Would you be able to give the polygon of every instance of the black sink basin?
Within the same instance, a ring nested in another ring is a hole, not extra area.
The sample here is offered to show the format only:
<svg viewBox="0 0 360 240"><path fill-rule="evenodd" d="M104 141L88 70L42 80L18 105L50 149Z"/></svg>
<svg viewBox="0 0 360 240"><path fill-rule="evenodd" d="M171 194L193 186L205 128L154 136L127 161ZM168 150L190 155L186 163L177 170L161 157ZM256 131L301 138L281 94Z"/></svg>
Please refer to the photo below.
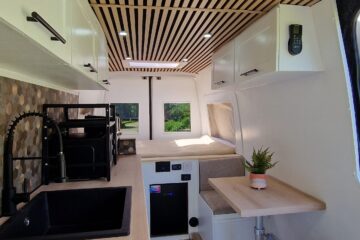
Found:
<svg viewBox="0 0 360 240"><path fill-rule="evenodd" d="M86 239L112 237L129 235L130 227L131 193L131 187L117 187L115 188L100 188L69 190L44 192L40 193L35 197L22 209L0 227L0 239Z"/></svg>

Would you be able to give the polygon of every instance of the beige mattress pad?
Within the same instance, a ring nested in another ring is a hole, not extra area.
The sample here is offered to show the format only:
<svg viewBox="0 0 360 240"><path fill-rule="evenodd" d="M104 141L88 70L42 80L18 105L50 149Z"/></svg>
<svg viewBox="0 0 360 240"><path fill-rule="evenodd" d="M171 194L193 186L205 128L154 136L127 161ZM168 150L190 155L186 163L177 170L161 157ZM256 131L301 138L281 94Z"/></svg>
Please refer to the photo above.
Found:
<svg viewBox="0 0 360 240"><path fill-rule="evenodd" d="M166 157L198 156L209 155L220 155L235 154L235 148L231 146L224 144L213 139L208 136L203 136L199 138L184 139L170 140L136 140L136 148L137 154L143 158Z"/></svg>

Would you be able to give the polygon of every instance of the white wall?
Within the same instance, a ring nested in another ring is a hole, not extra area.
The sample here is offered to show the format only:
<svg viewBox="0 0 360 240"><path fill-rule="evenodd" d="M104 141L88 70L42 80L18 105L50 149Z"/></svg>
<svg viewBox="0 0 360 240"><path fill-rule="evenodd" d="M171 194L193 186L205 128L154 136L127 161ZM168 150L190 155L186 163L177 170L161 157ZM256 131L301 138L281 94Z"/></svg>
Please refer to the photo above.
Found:
<svg viewBox="0 0 360 240"><path fill-rule="evenodd" d="M148 81L142 79L138 76L129 76L131 75L119 78L111 77L109 81L111 85L109 87L109 91L107 92L107 96L110 103L139 103L139 130L137 135L130 134L125 134L120 137L125 138L149 139L149 120L148 89Z"/></svg>
<svg viewBox="0 0 360 240"><path fill-rule="evenodd" d="M196 85L198 96L198 100L200 108L201 119L202 123L202 134L210 134L209 127L208 114L206 104L206 95L211 93L212 92L211 87L211 66L207 67L201 71L200 71L196 77Z"/></svg>
<svg viewBox="0 0 360 240"><path fill-rule="evenodd" d="M198 100L194 78L193 77L173 76L162 76L162 80L153 80L153 139L166 139L199 137L201 134L201 124ZM190 103L191 115L191 132L179 132L173 133L164 131L164 103Z"/></svg>
<svg viewBox="0 0 360 240"><path fill-rule="evenodd" d="M98 91L80 91L80 103L101 103L105 102L112 103L139 103L139 132L135 135L132 134L122 135L122 138L126 138L149 139L149 124L148 81L141 78L141 76L146 76L150 75L161 76L161 80L153 79L153 139L165 139L197 137L201 136L201 125L198 101L195 83L193 76L189 75L183 75L151 73L111 73L109 81L110 83L108 92ZM180 103L182 102L191 103L191 132L168 133L164 132L164 103Z"/></svg>
<svg viewBox="0 0 360 240"><path fill-rule="evenodd" d="M79 98L79 103L87 104L100 103L106 103L106 94L105 90L80 90L79 92L78 90Z"/></svg>
<svg viewBox="0 0 360 240"><path fill-rule="evenodd" d="M269 173L279 178L326 202L327 206L326 211L322 212L286 215L266 218L268 230L275 232L281 240L355 240L360 239L359 233L360 213L360 185L354 174L357 162L354 134L351 94L348 88L349 82L347 71L344 67L342 42L339 44L339 25L336 10L335 0L323 0L312 8L325 69L323 73L318 73L303 79L289 79L260 87L237 92L244 143L244 156L249 159L253 147L268 146L275 152L274 158L280 163Z"/></svg>

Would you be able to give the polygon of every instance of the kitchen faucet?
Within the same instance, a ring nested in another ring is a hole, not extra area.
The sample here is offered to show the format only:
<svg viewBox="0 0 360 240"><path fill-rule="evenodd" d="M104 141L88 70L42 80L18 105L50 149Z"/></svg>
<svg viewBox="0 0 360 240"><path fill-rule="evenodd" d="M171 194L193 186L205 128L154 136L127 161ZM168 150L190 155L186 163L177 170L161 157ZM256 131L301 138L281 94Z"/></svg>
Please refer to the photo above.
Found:
<svg viewBox="0 0 360 240"><path fill-rule="evenodd" d="M43 118L54 126L58 136L59 145L59 149L58 158L60 162L61 177L61 181L64 182L66 181L66 165L65 158L63 152L63 146L61 133L59 127L53 119L42 113L34 112L26 112L15 118L10 125L5 139L4 146L3 182L2 197L2 216L8 216L13 215L16 211L16 205L21 202L26 202L30 200L30 195L27 191L27 179L24 180L24 193L16 193L16 189L13 185L13 157L12 153L13 145L13 139L15 130L18 123L25 118L30 117L39 117Z"/></svg>

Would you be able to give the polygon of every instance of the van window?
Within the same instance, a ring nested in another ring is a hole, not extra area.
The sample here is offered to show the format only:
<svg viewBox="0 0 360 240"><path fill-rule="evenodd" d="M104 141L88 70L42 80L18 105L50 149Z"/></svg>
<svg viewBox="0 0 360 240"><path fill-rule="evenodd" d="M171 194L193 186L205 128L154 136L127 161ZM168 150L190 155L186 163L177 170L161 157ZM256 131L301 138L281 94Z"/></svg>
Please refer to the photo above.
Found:
<svg viewBox="0 0 360 240"><path fill-rule="evenodd" d="M139 104L137 103L114 103L115 107L115 112L116 116L120 117L121 122L120 127L122 133L125 134L136 134L138 133L139 125Z"/></svg>
<svg viewBox="0 0 360 240"><path fill-rule="evenodd" d="M164 131L167 132L190 132L191 130L190 104L191 103L165 103L164 106Z"/></svg>
<svg viewBox="0 0 360 240"><path fill-rule="evenodd" d="M211 136L223 139L235 144L235 127L233 113L233 108L231 103L215 103L211 104L207 104L208 114L209 120L210 134Z"/></svg>

